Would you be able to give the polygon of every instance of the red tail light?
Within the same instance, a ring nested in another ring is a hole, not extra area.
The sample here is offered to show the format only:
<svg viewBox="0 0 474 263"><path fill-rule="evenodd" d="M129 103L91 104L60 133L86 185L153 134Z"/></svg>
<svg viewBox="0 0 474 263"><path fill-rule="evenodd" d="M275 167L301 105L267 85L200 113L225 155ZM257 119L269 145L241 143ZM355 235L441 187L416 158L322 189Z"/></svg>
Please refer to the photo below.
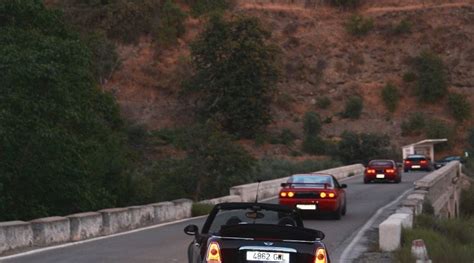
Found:
<svg viewBox="0 0 474 263"><path fill-rule="evenodd" d="M367 173L371 174L375 174L376 172L376 170L374 169L367 169Z"/></svg>
<svg viewBox="0 0 474 263"><path fill-rule="evenodd" d="M385 169L386 173L395 173L395 170L393 169L386 169L386 171Z"/></svg>
<svg viewBox="0 0 474 263"><path fill-rule="evenodd" d="M280 197L284 197L283 198L287 197L291 198L294 197L295 193L293 192L281 192L280 195Z"/></svg>
<svg viewBox="0 0 474 263"><path fill-rule="evenodd" d="M327 263L327 257L326 252L324 248L319 248L316 250L314 263Z"/></svg>
<svg viewBox="0 0 474 263"><path fill-rule="evenodd" d="M333 192L320 192L320 198L336 198L336 194Z"/></svg>
<svg viewBox="0 0 474 263"><path fill-rule="evenodd" d="M412 162L408 160L405 161L406 164L410 164Z"/></svg>
<svg viewBox="0 0 474 263"><path fill-rule="evenodd" d="M209 246L207 251L206 262L209 263L222 263L220 249L219 244L216 242L211 242Z"/></svg>
<svg viewBox="0 0 474 263"><path fill-rule="evenodd" d="M427 161L425 160L421 160L420 163L423 164L427 164Z"/></svg>

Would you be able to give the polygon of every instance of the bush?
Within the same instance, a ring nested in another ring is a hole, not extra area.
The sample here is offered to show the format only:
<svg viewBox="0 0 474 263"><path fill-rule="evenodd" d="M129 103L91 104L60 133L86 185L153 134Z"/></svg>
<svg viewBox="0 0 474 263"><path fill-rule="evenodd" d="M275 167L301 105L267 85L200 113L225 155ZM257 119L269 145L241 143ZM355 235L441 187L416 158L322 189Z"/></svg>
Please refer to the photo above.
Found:
<svg viewBox="0 0 474 263"><path fill-rule="evenodd" d="M360 133L362 134L346 131L341 135L341 141L338 143L337 148L334 154L337 159L341 160L344 164L359 163L368 163L369 160L376 158L387 158L390 153L390 138L386 135Z"/></svg>
<svg viewBox="0 0 474 263"><path fill-rule="evenodd" d="M413 26L412 22L406 19L402 19L398 24L394 26L393 31L393 33L397 35L411 33L412 26Z"/></svg>
<svg viewBox="0 0 474 263"><path fill-rule="evenodd" d="M447 94L447 86L446 75L443 62L440 57L432 53L427 52L423 52L420 56L415 59L415 64L417 71L418 80L416 88L415 93L419 100L423 102L436 102Z"/></svg>
<svg viewBox="0 0 474 263"><path fill-rule="evenodd" d="M382 88L381 96L384 103L386 107L389 111L393 113L396 109L399 101L399 92L396 86L390 83L386 85L385 85L383 89Z"/></svg>
<svg viewBox="0 0 474 263"><path fill-rule="evenodd" d="M107 80L111 78L113 72L120 67L121 63L118 53L117 53L115 44L110 41L102 34L95 32L84 35L84 40L86 44L90 50L92 54L91 58L92 60L92 68L95 78L99 83L104 84Z"/></svg>
<svg viewBox="0 0 474 263"><path fill-rule="evenodd" d="M468 141L468 147L470 147L473 151L474 149L474 128L471 128L468 132L467 143Z"/></svg>
<svg viewBox="0 0 474 263"><path fill-rule="evenodd" d="M256 133L261 132L271 119L270 105L279 73L277 69L277 59L278 49L274 46L268 44L270 33L264 29L257 18L240 17L234 20L226 21L218 16L213 16L204 31L191 46L192 57L195 64L196 73L184 86L184 92L197 92L201 94L198 109L202 117L206 119L211 118L221 123L226 131L239 137L252 138Z"/></svg>
<svg viewBox="0 0 474 263"><path fill-rule="evenodd" d="M346 30L351 34L357 36L363 36L365 35L373 29L374 25L373 19L371 18L366 18L361 15L352 15L349 20L346 24Z"/></svg>
<svg viewBox="0 0 474 263"><path fill-rule="evenodd" d="M452 115L456 121L461 122L465 121L471 117L471 106L468 101L466 97L460 94L449 94L448 99L448 107Z"/></svg>
<svg viewBox="0 0 474 263"><path fill-rule="evenodd" d="M317 136L306 136L302 144L302 150L306 153L314 155L319 155L324 154L326 153L324 140L321 137Z"/></svg>
<svg viewBox="0 0 474 263"><path fill-rule="evenodd" d="M258 161L257 168L254 177L263 180L269 180L286 177L298 173L307 173L319 171L340 166L340 163L332 160L307 160L299 162L292 162L287 160L273 159L269 159L265 158Z"/></svg>
<svg viewBox="0 0 474 263"><path fill-rule="evenodd" d="M360 1L358 0L331 0L331 4L337 6L347 8L354 8L358 6Z"/></svg>
<svg viewBox="0 0 474 263"><path fill-rule="evenodd" d="M322 109L326 109L331 105L331 101L328 97L324 96L323 97L319 97L316 101L316 104L318 108Z"/></svg>
<svg viewBox="0 0 474 263"><path fill-rule="evenodd" d="M341 114L342 117L347 118L353 119L357 119L360 117L363 107L363 101L361 97L357 96L353 96L348 99L348 100L345 105L345 109L344 110Z"/></svg>
<svg viewBox="0 0 474 263"><path fill-rule="evenodd" d="M66 20L83 33L104 32L109 38L126 43L133 43L138 41L139 37L145 34L154 34L158 41L164 41L164 43L171 43L184 32L184 28L183 23L185 18L184 14L174 2L170 0L131 0L109 1L62 0L56 2L58 7L64 11Z"/></svg>
<svg viewBox="0 0 474 263"><path fill-rule="evenodd" d="M426 123L425 129L425 133L428 138L436 139L437 138L448 138L448 139L452 138L453 133L454 131L450 126L449 124L443 121L435 119L433 119Z"/></svg>
<svg viewBox="0 0 474 263"><path fill-rule="evenodd" d="M235 4L233 0L192 0L194 1L189 1L191 5L191 13L194 17L198 17L205 14L214 13L220 13L228 9L233 6Z"/></svg>
<svg viewBox="0 0 474 263"><path fill-rule="evenodd" d="M462 191L460 203L460 214L466 217L474 218L474 187L471 183L471 186L467 189Z"/></svg>
<svg viewBox="0 0 474 263"><path fill-rule="evenodd" d="M294 140L297 138L295 134L290 130L286 128L282 130L279 136L279 142L282 144L289 146L294 144Z"/></svg>
<svg viewBox="0 0 474 263"><path fill-rule="evenodd" d="M424 130L426 122L426 118L427 118L423 113L419 112L415 112L415 113L410 114L407 121L403 121L401 124L401 135L403 136L416 135L420 135Z"/></svg>
<svg viewBox="0 0 474 263"><path fill-rule="evenodd" d="M403 77L403 81L408 83L412 82L416 80L416 74L412 72L407 72L405 73L404 73Z"/></svg>
<svg viewBox="0 0 474 263"><path fill-rule="evenodd" d="M200 216L209 214L213 208L214 206L215 205L204 203L194 203L193 202L191 211L192 217Z"/></svg>
<svg viewBox="0 0 474 263"><path fill-rule="evenodd" d="M322 127L320 118L318 114L314 112L306 112L304 117L303 124L303 129L306 136L310 136L317 135L320 133Z"/></svg>

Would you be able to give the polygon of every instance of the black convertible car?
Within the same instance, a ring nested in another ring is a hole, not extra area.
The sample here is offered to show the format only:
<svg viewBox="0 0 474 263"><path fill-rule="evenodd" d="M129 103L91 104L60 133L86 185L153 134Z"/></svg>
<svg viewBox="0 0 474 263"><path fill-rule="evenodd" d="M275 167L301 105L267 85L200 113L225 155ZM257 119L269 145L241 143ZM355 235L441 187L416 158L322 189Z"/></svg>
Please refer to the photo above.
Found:
<svg viewBox="0 0 474 263"><path fill-rule="evenodd" d="M275 204L257 203L222 203L215 206L209 215L200 233L197 225L189 225L183 230L186 234L193 235L194 239L188 248L188 263L240 263L244 262L253 263L326 263L330 262L328 253L322 240L324 235L321 231L305 228L297 210L288 207Z"/></svg>

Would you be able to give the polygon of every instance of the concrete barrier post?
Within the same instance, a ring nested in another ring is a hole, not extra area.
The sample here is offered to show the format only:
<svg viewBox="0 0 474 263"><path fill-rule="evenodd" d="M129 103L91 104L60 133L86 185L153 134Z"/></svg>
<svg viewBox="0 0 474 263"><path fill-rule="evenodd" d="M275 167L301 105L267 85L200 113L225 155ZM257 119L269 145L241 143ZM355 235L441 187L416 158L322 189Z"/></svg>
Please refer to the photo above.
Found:
<svg viewBox="0 0 474 263"><path fill-rule="evenodd" d="M101 235L103 230L103 218L101 214L96 212L87 212L85 213L80 213L67 216L70 222L71 241L77 241L91 238L96 237Z"/></svg>
<svg viewBox="0 0 474 263"><path fill-rule="evenodd" d="M9 222L4 222L0 223L0 254L7 251L19 248L22 248L30 246L33 244L33 232L31 224L26 222L20 221L11 221Z"/></svg>
<svg viewBox="0 0 474 263"><path fill-rule="evenodd" d="M131 228L136 228L149 225L153 223L155 214L154 215L154 210L153 206L149 205L144 205L146 206L136 206L128 207L129 210L131 215Z"/></svg>
<svg viewBox="0 0 474 263"><path fill-rule="evenodd" d="M175 218L176 216L176 212L174 208L174 204L171 202L159 202L161 203L152 204L152 205L154 209L154 219L155 223L167 222Z"/></svg>
<svg viewBox="0 0 474 263"><path fill-rule="evenodd" d="M381 250L389 252L396 250L396 249L400 248L402 223L401 219L397 218L392 218L386 220L379 225L379 245Z"/></svg>
<svg viewBox="0 0 474 263"><path fill-rule="evenodd" d="M70 223L68 218L64 217L48 217L34 220L30 222L32 226L34 239L34 245L39 246L44 246L53 244L58 243L66 242L70 240Z"/></svg>
<svg viewBox="0 0 474 263"><path fill-rule="evenodd" d="M110 209L106 209L97 211L102 214L103 224L103 234L108 235L124 231L129 230L131 226L131 214L127 208L114 208Z"/></svg>

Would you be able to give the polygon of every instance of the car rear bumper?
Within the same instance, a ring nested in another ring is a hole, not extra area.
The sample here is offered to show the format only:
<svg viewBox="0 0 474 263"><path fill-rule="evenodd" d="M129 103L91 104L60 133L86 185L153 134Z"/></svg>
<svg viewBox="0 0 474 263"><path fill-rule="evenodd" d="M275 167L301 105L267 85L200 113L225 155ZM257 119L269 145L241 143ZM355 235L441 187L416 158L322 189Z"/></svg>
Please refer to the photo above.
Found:
<svg viewBox="0 0 474 263"><path fill-rule="evenodd" d="M365 174L364 176L365 180L394 180L398 179L398 175L396 174L383 174L383 178L380 173L378 177L377 174Z"/></svg>
<svg viewBox="0 0 474 263"><path fill-rule="evenodd" d="M285 205L296 209L298 204L315 204L317 209L313 212L335 212L339 208L339 204L338 199L323 199L325 200L320 199L316 200L312 199L286 199L280 198L279 200L279 204L281 205ZM312 211L314 210L305 210L308 211Z"/></svg>

